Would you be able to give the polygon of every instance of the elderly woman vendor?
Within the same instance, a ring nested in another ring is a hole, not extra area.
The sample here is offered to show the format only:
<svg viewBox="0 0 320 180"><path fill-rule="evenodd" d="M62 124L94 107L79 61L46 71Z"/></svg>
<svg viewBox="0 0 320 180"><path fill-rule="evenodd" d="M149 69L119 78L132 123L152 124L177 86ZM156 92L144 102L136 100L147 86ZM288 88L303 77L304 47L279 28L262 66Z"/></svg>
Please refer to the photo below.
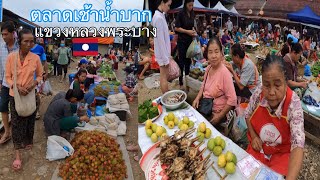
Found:
<svg viewBox="0 0 320 180"><path fill-rule="evenodd" d="M248 134L249 144L247 152L266 165L275 171L283 175L288 179L296 179L302 166L303 160L303 152L305 140L303 111L302 109L300 100L296 93L289 88L286 81L285 68L282 58L278 56L272 56L268 55L262 66L262 87L259 86L251 97L250 102L246 110L245 115L248 128Z"/></svg>

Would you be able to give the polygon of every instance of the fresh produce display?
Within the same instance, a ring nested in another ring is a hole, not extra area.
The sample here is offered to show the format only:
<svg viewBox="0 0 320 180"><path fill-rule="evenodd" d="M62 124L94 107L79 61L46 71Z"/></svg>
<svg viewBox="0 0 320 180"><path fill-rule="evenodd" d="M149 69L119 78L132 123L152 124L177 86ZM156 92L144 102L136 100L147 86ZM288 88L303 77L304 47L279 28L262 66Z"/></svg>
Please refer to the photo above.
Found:
<svg viewBox="0 0 320 180"><path fill-rule="evenodd" d="M208 141L207 146L208 150L212 151L215 156L219 156L225 148L226 144L224 140L224 138L223 140L220 136L216 136L218 137L212 138Z"/></svg>
<svg viewBox="0 0 320 180"><path fill-rule="evenodd" d="M303 97L303 102L308 105L313 105L311 106L319 107L319 105L314 98L313 98L309 95L307 95Z"/></svg>
<svg viewBox="0 0 320 180"><path fill-rule="evenodd" d="M94 89L94 92L95 96L104 97L108 97L110 92L119 93L119 86L115 85L113 85L109 82L105 81L100 82Z"/></svg>
<svg viewBox="0 0 320 180"><path fill-rule="evenodd" d="M138 119L139 123L144 123L146 120L155 118L156 117L159 115L159 111L157 106L153 106L152 101L153 100L147 100L138 106Z"/></svg>
<svg viewBox="0 0 320 180"><path fill-rule="evenodd" d="M158 141L159 137L162 138L166 136L167 136L165 127L159 126L158 125L154 123L153 124L151 120L147 120L145 124L145 128L147 136L150 137L152 142L154 143Z"/></svg>
<svg viewBox="0 0 320 180"><path fill-rule="evenodd" d="M311 70L313 77L318 77L318 76L320 73L320 62L319 61L317 62L312 66Z"/></svg>
<svg viewBox="0 0 320 180"><path fill-rule="evenodd" d="M161 149L160 154L155 157L159 158L161 164L165 169L165 176L163 176L163 179L181 179L185 180L200 179L206 179L205 175L207 170L208 170L214 162L210 163L210 154L204 158L202 156L206 149L206 147L200 151L199 148L203 143L203 142L197 145L194 145L194 142L197 141L198 137L191 139L189 138L191 134L195 131L195 128L186 131L184 130L177 131L174 135L165 137L160 141L159 146Z"/></svg>
<svg viewBox="0 0 320 180"><path fill-rule="evenodd" d="M163 120L164 120L164 124L168 126L169 129L173 129L177 124L178 126L179 120L171 111L167 116L165 116Z"/></svg>
<svg viewBox="0 0 320 180"><path fill-rule="evenodd" d="M180 122L179 120L178 127L180 130L186 130L194 127L194 122L189 119L189 118L185 116Z"/></svg>
<svg viewBox="0 0 320 180"><path fill-rule="evenodd" d="M206 72L202 71L198 68L193 68L195 69L190 70L189 76L195 79L197 79L201 81L203 81L203 77L205 73Z"/></svg>
<svg viewBox="0 0 320 180"><path fill-rule="evenodd" d="M316 82L318 89L320 89L320 75L317 77L313 77L311 80L311 82Z"/></svg>
<svg viewBox="0 0 320 180"><path fill-rule="evenodd" d="M86 179L90 180L95 179L122 180L127 178L127 169L124 161L122 157L122 153L119 147L115 140L107 136L105 133L96 131L83 131L76 134L75 138L73 139L71 143L75 151L73 155L67 158L65 162L60 165L59 170L59 175L63 180L72 179Z"/></svg>
<svg viewBox="0 0 320 180"><path fill-rule="evenodd" d="M212 129L207 128L205 123L203 122L201 122L198 127L197 133L197 137L199 137L198 141L201 142L205 139L204 138L208 139L210 138L212 133L211 130Z"/></svg>
<svg viewBox="0 0 320 180"><path fill-rule="evenodd" d="M226 55L225 58L226 61L231 62L232 61L232 57L230 55Z"/></svg>
<svg viewBox="0 0 320 180"><path fill-rule="evenodd" d="M178 92L171 94L172 95L166 97L166 99L164 99L164 103L166 103L168 105L172 105L182 102L185 98L185 94L184 94L180 92Z"/></svg>
<svg viewBox="0 0 320 180"><path fill-rule="evenodd" d="M225 168L226 173L229 174L234 174L236 170L236 168L237 158L235 154L229 151L228 150L226 154L221 154L219 155L217 165L218 163L218 167L223 168Z"/></svg>

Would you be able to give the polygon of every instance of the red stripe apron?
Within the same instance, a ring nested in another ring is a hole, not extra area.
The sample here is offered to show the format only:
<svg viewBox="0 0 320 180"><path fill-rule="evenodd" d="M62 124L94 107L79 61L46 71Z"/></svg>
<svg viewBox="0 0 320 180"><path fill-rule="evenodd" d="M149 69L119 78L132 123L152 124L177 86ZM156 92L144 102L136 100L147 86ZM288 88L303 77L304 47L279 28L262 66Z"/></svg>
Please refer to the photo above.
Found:
<svg viewBox="0 0 320 180"><path fill-rule="evenodd" d="M263 107L259 105L253 114L250 120L252 126L254 130L259 136L263 143L263 151L258 152L253 149L251 145L252 140L249 131L248 134L248 138L250 143L248 147L247 152L258 160L278 173L283 175L287 175L291 145L290 139L291 137L290 126L287 120L287 113L291 100L293 92L289 87L287 87L286 98L283 105L281 120L277 117L270 114L267 108Z"/></svg>

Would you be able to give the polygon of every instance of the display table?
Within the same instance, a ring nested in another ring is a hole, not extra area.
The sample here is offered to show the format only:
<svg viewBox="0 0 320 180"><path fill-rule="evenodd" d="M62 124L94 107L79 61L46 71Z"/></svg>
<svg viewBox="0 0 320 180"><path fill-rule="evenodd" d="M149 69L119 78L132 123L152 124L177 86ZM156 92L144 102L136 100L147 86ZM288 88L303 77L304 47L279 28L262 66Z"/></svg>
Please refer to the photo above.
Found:
<svg viewBox="0 0 320 180"><path fill-rule="evenodd" d="M257 50L260 45L258 43L252 42L244 42L246 43L241 43L241 45L244 45L247 49L249 51L253 51Z"/></svg>
<svg viewBox="0 0 320 180"><path fill-rule="evenodd" d="M239 162L243 159L248 157L252 157L246 151L241 148L230 139L222 135L219 131L215 129L213 125L207 121L204 117L191 106L188 103L188 107L184 109L173 111L173 112L177 118L181 119L185 116L188 116L191 121L194 121L195 125L194 126L196 129L200 123L203 122L206 124L207 128L211 128L212 134L211 139L217 136L221 136L225 140L226 144L225 150L221 153L226 153L228 150L236 154L238 161L236 173L231 175L228 175L226 179L237 179L235 180L247 179L240 170L238 166ZM147 135L145 129L144 125L139 125L138 130L138 142L140 147L143 154L147 152L148 149L154 145L151 140ZM169 136L174 134L175 131L179 130L177 126L172 129L170 129L165 125L163 120L167 113L165 108L163 108L163 112L159 118L152 123L165 127ZM207 179L220 179L216 172L211 167L207 172ZM225 173L224 169L218 168L217 163L218 158L212 154L211 155L210 159L214 161L214 164L213 164L221 175L224 175ZM266 167L261 163L259 163L259 168L255 172L250 178L258 173L260 169L266 169L271 170ZM204 139L205 143L200 147L200 151L207 146L208 139ZM283 177L277 173L273 172L273 174L279 179L283 179ZM205 150L204 157L206 157L210 153L209 150ZM196 137L196 133L193 133L193 137ZM195 143L198 144L198 142Z"/></svg>

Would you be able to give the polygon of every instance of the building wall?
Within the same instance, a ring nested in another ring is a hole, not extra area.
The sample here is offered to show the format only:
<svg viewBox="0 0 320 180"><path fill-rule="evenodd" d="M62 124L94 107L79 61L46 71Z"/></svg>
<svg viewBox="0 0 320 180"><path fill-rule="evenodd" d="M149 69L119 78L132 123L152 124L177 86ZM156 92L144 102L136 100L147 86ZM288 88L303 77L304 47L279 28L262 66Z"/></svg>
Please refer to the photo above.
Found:
<svg viewBox="0 0 320 180"><path fill-rule="evenodd" d="M303 8L305 7L303 6L309 5L314 12L319 15L320 15L320 0L293 0L295 1L289 0L267 0L267 2L263 10L264 12L264 17L270 17L287 19L287 14L293 12L297 11ZM239 13L244 15L251 16L257 16L265 0L237 0L235 6L235 7ZM253 12L251 15L247 13L250 8Z"/></svg>

